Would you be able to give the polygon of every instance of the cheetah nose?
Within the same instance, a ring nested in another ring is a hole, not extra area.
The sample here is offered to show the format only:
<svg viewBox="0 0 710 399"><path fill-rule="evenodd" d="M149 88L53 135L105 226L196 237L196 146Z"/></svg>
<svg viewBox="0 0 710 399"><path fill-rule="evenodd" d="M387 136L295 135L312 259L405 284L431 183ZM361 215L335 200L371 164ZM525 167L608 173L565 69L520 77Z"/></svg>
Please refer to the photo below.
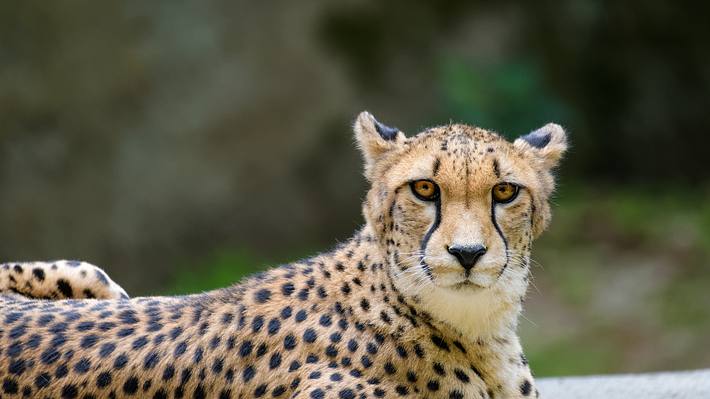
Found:
<svg viewBox="0 0 710 399"><path fill-rule="evenodd" d="M472 269L480 258L486 253L487 249L484 245L478 244L477 245L467 246L462 246L454 245L456 246L447 247L448 252L457 258L460 264L468 271Z"/></svg>

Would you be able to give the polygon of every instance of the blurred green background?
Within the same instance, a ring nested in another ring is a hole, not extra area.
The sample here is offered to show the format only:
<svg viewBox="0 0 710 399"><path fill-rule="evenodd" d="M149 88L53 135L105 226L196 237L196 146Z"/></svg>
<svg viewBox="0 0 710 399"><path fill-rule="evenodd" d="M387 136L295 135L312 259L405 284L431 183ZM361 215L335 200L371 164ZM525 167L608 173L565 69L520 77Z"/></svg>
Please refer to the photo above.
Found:
<svg viewBox="0 0 710 399"><path fill-rule="evenodd" d="M561 169L552 227L534 247L534 280L521 330L533 369L541 376L710 367L710 156L710 100L709 3L650 0L625 2L331 1L286 2L208 1L116 1L0 1L0 256L3 261L63 258L83 259L102 266L133 295L194 292L224 286L256 270L324 250L345 239L361 224L360 203L366 188L349 126L363 108L412 135L424 127L453 121L474 124L514 137L554 120L568 129L573 145Z"/></svg>

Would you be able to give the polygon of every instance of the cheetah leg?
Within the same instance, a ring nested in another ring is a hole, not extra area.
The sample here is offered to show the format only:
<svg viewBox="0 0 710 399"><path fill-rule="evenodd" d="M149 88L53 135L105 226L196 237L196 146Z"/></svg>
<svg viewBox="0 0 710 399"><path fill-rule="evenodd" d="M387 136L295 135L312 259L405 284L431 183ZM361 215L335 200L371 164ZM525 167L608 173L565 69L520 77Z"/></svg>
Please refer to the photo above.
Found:
<svg viewBox="0 0 710 399"><path fill-rule="evenodd" d="M8 263L0 264L0 294L5 295L12 294L27 298L50 299L91 298L104 299L114 299L129 298L124 289L109 278L103 270L98 267L85 262L59 260L61 261L47 262Z"/></svg>

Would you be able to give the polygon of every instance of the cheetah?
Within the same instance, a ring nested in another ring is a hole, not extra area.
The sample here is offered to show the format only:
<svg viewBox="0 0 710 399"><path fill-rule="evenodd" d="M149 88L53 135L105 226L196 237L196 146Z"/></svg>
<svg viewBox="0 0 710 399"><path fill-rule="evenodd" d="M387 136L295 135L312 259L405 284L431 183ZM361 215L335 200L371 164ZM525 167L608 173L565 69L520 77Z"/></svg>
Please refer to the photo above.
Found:
<svg viewBox="0 0 710 399"><path fill-rule="evenodd" d="M108 277L106 273L98 267L85 262L68 260L58 260L51 262L16 262L0 264L0 293L8 294L13 293L19 296L36 299L60 299L83 298L110 299L127 299L128 295L125 290Z"/></svg>
<svg viewBox="0 0 710 399"><path fill-rule="evenodd" d="M494 132L457 123L431 128L409 138L363 111L356 120L353 132L364 159L364 172L370 187L363 204L364 225L348 240L331 251L257 274L236 285L200 294L170 297L45 300L0 296L0 392L3 397L82 398L341 398L525 398L539 395L515 330L529 279L531 242L544 231L552 217L548 201L554 188L553 172L566 149L566 134L560 126L551 123L510 143Z"/></svg>

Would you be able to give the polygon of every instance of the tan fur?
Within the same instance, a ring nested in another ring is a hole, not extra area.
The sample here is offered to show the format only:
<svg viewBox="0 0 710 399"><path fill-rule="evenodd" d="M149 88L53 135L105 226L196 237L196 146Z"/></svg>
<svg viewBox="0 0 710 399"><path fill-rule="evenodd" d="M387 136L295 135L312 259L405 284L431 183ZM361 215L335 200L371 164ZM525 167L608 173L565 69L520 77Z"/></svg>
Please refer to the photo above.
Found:
<svg viewBox="0 0 710 399"><path fill-rule="evenodd" d="M366 224L354 237L331 252L268 271L229 288L186 297L150 297L127 300L35 301L0 296L0 393L5 397L128 397L249 398L256 397L325 398L406 397L419 398L511 398L536 396L537 392L515 330L527 284L531 241L550 222L547 201L553 188L552 171L564 150L564 131L552 124L540 131L550 143L540 149L523 142L513 144L488 131L464 125L435 127L410 138L392 130L379 133L373 117L363 112L356 121L354 133L365 158L365 174L371 185L363 208ZM446 249L449 245L484 243L489 250L468 273ZM429 178L441 188L440 204L418 200L409 188L409 181ZM509 203L492 205L491 187L500 182L514 182L522 187L517 199Z"/></svg>

